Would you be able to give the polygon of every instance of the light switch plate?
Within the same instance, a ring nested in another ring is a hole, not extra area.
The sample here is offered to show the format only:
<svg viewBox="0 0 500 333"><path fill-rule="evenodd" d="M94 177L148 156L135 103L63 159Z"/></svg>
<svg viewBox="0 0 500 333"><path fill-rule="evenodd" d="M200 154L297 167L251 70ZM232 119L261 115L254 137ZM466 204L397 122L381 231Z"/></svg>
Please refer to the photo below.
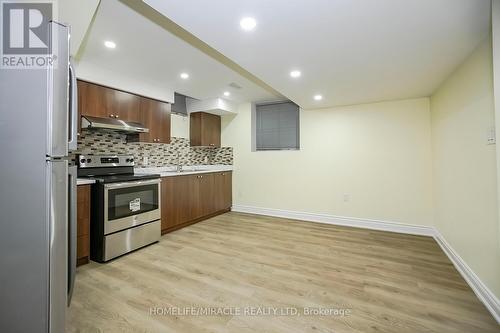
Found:
<svg viewBox="0 0 500 333"><path fill-rule="evenodd" d="M494 127L492 127L488 129L487 136L487 144L490 145L496 144L496 132Z"/></svg>

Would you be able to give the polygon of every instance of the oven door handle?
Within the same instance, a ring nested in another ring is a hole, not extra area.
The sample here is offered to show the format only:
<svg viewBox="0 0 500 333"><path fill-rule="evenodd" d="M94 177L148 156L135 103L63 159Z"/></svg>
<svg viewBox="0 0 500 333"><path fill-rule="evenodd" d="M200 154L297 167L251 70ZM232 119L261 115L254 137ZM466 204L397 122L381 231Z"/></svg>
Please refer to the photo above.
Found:
<svg viewBox="0 0 500 333"><path fill-rule="evenodd" d="M105 189L112 189L125 188L138 186L147 185L158 184L162 181L159 177L158 179L147 180L141 181L132 181L128 182L116 183L104 184Z"/></svg>

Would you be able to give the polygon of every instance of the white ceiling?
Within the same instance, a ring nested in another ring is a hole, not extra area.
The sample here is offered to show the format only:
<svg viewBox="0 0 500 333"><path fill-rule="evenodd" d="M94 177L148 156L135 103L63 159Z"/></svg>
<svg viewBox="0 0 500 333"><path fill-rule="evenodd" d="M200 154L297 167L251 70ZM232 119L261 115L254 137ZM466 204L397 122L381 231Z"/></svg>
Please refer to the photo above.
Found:
<svg viewBox="0 0 500 333"><path fill-rule="evenodd" d="M84 1L78 0L66 0L58 2L57 10L58 16L57 20L64 23L67 22L71 22L71 30L70 51L72 56L76 55L84 38L86 32L89 26L96 9L100 1L101 0L88 0Z"/></svg>
<svg viewBox="0 0 500 333"><path fill-rule="evenodd" d="M271 100L280 98L243 77L148 19L117 0L101 1L81 53L76 74L81 78L160 99L172 101L174 91L199 99L204 99L221 97L234 102L242 102L258 100ZM103 44L106 39L116 42L116 49L107 49ZM179 76L181 72L187 72L191 77L187 80L182 80ZM233 81L243 88L235 89L227 86ZM231 96L227 97L223 96L223 91L231 91Z"/></svg>
<svg viewBox="0 0 500 333"><path fill-rule="evenodd" d="M312 108L354 104L377 101L429 96L488 34L490 23L490 0L272 0L219 0L215 1L197 0L143 0L148 4L304 108ZM240 18L252 15L258 22L255 31L246 32L239 28ZM293 69L301 69L302 77L297 80L290 79L289 72ZM320 103L312 99L314 94L321 94L325 97Z"/></svg>

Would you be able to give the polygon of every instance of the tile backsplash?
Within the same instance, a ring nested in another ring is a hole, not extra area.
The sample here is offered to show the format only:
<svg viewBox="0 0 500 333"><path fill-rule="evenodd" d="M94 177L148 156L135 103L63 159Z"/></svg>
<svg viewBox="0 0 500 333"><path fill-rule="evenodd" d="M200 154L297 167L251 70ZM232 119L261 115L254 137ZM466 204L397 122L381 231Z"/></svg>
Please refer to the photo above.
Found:
<svg viewBox="0 0 500 333"><path fill-rule="evenodd" d="M181 165L221 164L232 165L233 161L233 151L232 147L190 147L189 139L172 137L171 144L127 142L127 135L123 133L107 130L82 130L78 140L78 148L75 154L97 155L102 154L112 154L133 155L136 161L136 166L143 167L159 167L163 166L176 165L179 158ZM144 163L144 157L148 158L147 166Z"/></svg>

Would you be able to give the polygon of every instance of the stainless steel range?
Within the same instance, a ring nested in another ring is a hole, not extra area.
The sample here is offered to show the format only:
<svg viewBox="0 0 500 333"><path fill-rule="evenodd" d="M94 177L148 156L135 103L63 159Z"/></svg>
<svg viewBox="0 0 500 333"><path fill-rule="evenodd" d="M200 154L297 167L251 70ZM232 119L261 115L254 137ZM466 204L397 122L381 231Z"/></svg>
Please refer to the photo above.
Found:
<svg viewBox="0 0 500 333"><path fill-rule="evenodd" d="M161 222L160 175L152 174L134 174L134 156L96 155L79 155L78 160L79 167L78 172L78 177L84 177L97 180L92 190L91 239L90 255L92 260L100 262L105 262L129 252L158 241L161 235Z"/></svg>

